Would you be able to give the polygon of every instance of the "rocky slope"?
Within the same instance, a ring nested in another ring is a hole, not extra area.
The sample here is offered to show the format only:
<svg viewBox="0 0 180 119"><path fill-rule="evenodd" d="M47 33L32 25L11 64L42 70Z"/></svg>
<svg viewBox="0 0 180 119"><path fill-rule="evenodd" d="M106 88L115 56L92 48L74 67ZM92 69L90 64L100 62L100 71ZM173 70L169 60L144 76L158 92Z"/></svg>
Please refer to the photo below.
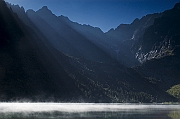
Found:
<svg viewBox="0 0 180 119"><path fill-rule="evenodd" d="M179 76L180 64L180 46L179 42L180 40L180 10L180 3L177 3L174 7L173 9L165 11L162 16L155 20L154 24L148 28L137 46L139 50L137 50L137 58L142 62L144 62L142 66L136 67L135 69L142 74L147 77L155 83L159 85L163 90L167 90L171 88L174 85L180 84L180 79L179 81L180 75Z"/></svg>
<svg viewBox="0 0 180 119"><path fill-rule="evenodd" d="M118 55L117 56L119 61L124 63L126 66L131 67L137 65L139 65L139 63L135 56L135 53L133 48L134 44L136 44L143 35L146 29L153 24L155 19L161 16L161 14L156 13L154 14L150 14L145 16L140 19L136 19L130 24L123 24L119 25L116 29L112 29L107 32L106 35L107 36L116 41L116 46L113 48L116 49L118 51Z"/></svg>
<svg viewBox="0 0 180 119"><path fill-rule="evenodd" d="M154 22L150 27L146 29L146 31L141 39L139 39L139 43L134 46L136 50L136 56L140 62L145 62L146 60L150 60L156 58L160 58L166 56L172 55L173 50L179 47L180 29L180 22L179 24L180 18L180 14L179 16L180 11L179 7L180 5L178 2L174 7L173 9L163 12L161 17L157 18Z"/></svg>

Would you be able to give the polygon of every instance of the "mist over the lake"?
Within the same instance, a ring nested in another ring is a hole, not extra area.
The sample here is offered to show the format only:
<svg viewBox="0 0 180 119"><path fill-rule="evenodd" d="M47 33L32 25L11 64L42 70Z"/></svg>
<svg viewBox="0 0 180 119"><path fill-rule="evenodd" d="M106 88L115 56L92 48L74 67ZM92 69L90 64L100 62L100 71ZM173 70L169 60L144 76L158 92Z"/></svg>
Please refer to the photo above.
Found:
<svg viewBox="0 0 180 119"><path fill-rule="evenodd" d="M41 112L56 112L56 111L73 113L78 112L115 112L124 111L128 111L137 110L135 111L142 110L151 109L155 109L159 110L159 109L163 110L174 109L180 109L180 106L178 105L163 105L159 104L155 105L141 104L130 104L106 103L97 103L99 104L93 103L20 103L16 102L18 103L0 103L0 112L3 113L22 113Z"/></svg>
<svg viewBox="0 0 180 119"><path fill-rule="evenodd" d="M119 118L128 119L133 117L135 119L144 118L148 118L150 117L156 119L164 119L174 117L178 115L180 110L180 106L178 105L166 105L158 104L154 105L142 104L122 104L114 103L98 103L100 104L94 103L30 103L26 103L12 102L10 103L0 103L0 117L4 119L18 118L19 119L29 119L34 118L38 119L42 118L51 119L59 119L63 118L72 119L81 118L85 119L94 118L102 119L106 118L110 119Z"/></svg>

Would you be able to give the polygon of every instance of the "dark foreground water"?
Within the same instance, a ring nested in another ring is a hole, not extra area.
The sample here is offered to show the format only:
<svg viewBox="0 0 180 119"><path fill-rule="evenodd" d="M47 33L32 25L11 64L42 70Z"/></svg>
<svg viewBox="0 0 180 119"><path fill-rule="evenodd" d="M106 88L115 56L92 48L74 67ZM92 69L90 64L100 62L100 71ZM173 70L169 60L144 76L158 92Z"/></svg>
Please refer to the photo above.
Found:
<svg viewBox="0 0 180 119"><path fill-rule="evenodd" d="M0 103L0 119L180 119L180 106L178 105L148 105L126 104L103 104L83 103Z"/></svg>

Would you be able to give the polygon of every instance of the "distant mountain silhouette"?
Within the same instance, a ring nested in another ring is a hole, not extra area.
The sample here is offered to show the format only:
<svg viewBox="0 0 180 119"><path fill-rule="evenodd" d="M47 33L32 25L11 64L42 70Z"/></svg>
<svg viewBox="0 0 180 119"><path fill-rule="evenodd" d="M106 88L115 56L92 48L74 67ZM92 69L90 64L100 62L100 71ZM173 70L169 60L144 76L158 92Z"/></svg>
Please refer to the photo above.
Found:
<svg viewBox="0 0 180 119"><path fill-rule="evenodd" d="M178 54L174 55L167 55L166 60L164 56L159 59L149 61L140 66L132 68L127 68L139 64L135 56L139 51L139 46L146 41L143 39L157 20L163 18L163 14L156 14L148 15L139 20L137 18L131 25L120 25L117 29L104 33L98 28L87 25L83 25L70 21L67 17L54 15L46 6L37 11L29 10L26 13L23 8L16 5L7 4L7 7L4 1L0 1L0 15L1 25L0 29L1 33L1 40L0 57L0 100L3 101L28 100L35 101L39 101L90 102L156 102L177 101L177 98L170 95L166 92L173 85L179 83L177 82L162 80L164 82L159 81L158 72L165 73L167 73L171 68L177 71L175 72L169 73L167 80L169 80L174 74L177 75L178 70L175 66L178 62ZM164 65L160 65L161 59L165 63L170 61L175 64L169 65L167 72L163 71ZM172 53L179 52L178 47ZM176 62L172 62L175 57ZM153 68L157 68L157 70L153 70ZM150 67L153 67L151 71ZM172 84L166 84L170 82ZM153 63L149 65L148 63Z"/></svg>

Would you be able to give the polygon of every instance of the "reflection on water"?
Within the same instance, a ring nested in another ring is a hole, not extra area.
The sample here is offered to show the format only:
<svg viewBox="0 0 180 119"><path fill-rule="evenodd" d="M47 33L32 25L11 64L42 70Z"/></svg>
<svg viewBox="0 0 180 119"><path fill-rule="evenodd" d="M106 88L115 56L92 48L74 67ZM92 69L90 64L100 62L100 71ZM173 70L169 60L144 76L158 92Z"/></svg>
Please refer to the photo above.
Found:
<svg viewBox="0 0 180 119"><path fill-rule="evenodd" d="M180 106L178 105L146 105L124 104L103 104L83 103L0 103L0 119L180 119Z"/></svg>
<svg viewBox="0 0 180 119"><path fill-rule="evenodd" d="M167 115L173 119L180 119L180 109L179 111L175 110L177 111L172 111Z"/></svg>

